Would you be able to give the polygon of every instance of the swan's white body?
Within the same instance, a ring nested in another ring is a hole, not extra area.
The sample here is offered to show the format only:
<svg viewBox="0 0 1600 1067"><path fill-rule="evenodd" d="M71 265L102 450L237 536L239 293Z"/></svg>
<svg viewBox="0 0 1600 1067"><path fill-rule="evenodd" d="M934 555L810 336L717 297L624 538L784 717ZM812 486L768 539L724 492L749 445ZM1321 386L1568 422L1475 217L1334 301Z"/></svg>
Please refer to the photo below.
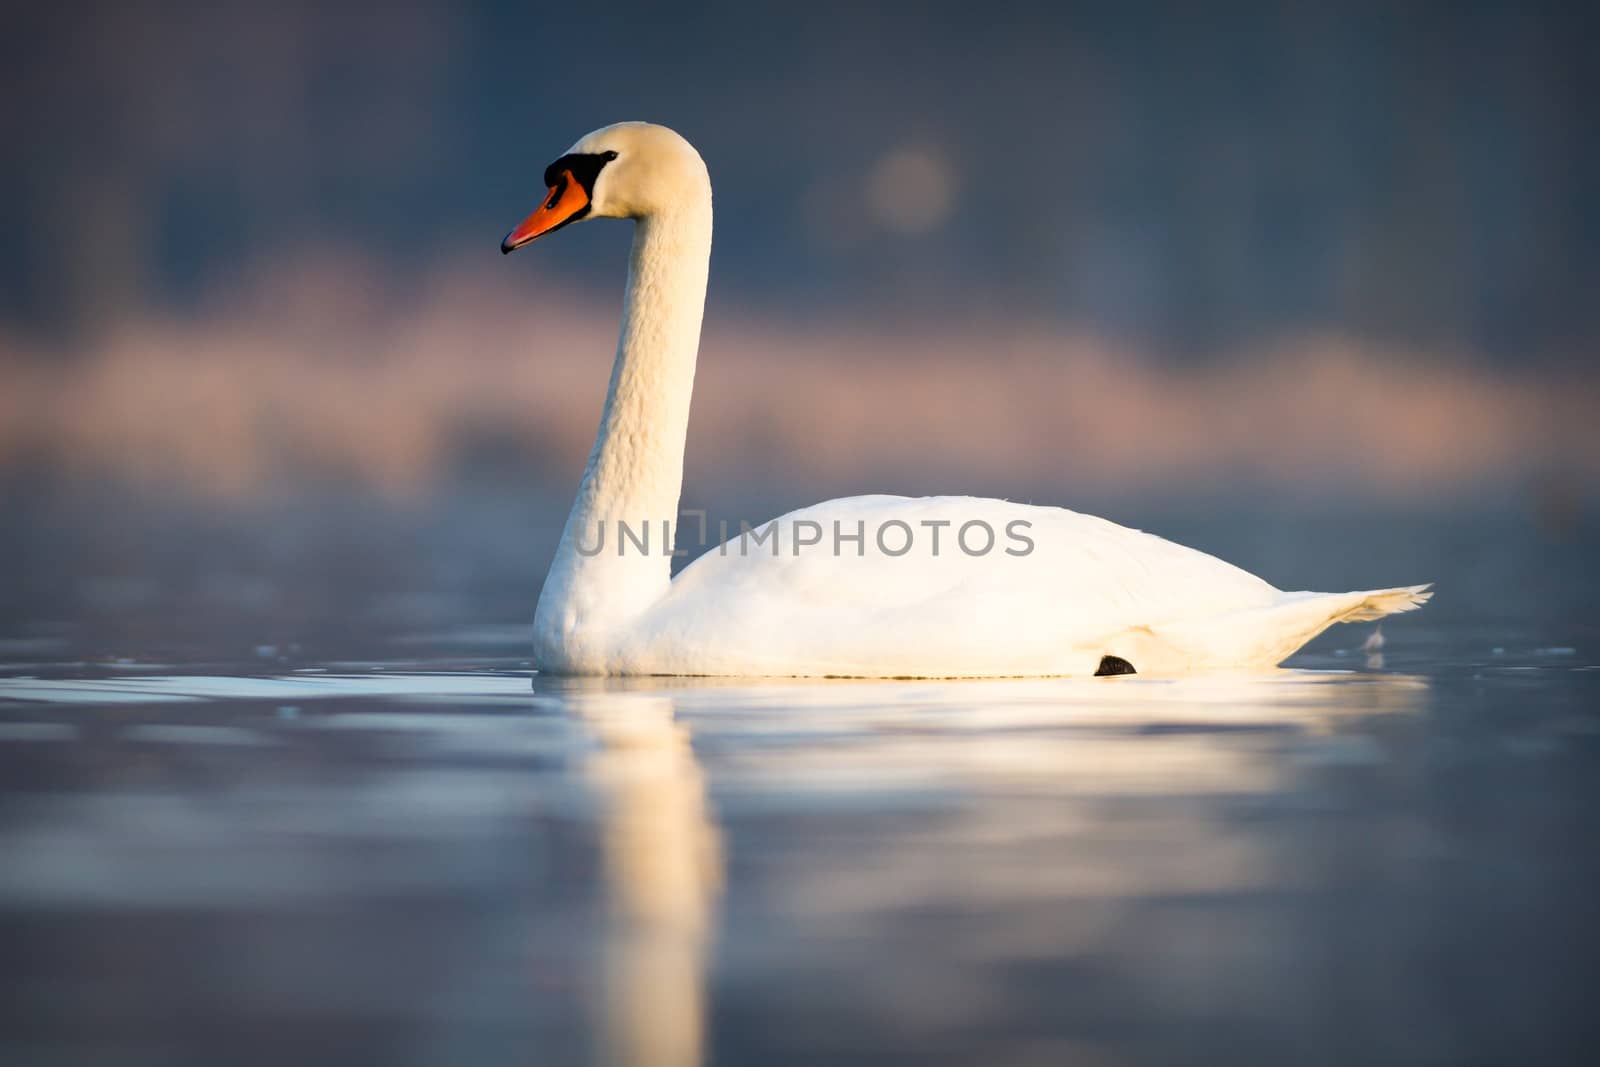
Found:
<svg viewBox="0 0 1600 1067"><path fill-rule="evenodd" d="M782 516L764 540L737 536L693 562L673 581L661 531L676 515L711 243L711 188L704 164L688 142L664 127L626 122L581 139L564 159L602 159L581 215L636 218L621 336L599 433L536 611L535 660L540 670L563 673L758 676L960 677L1094 674L1106 656L1118 657L1143 674L1273 666L1329 625L1413 609L1428 598L1424 586L1335 594L1286 592L1210 555L1070 510L975 498L866 496L831 501ZM505 245L509 249L570 220L558 218ZM641 549L637 535L648 527L655 541ZM547 212L567 186L553 184Z"/></svg>

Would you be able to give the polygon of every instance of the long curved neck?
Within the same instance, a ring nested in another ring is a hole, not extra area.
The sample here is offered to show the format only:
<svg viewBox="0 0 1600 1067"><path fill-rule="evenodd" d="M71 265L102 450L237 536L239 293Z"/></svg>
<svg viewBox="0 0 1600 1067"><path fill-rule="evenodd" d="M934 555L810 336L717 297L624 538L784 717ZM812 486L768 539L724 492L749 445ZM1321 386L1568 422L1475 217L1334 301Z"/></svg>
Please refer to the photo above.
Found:
<svg viewBox="0 0 1600 1067"><path fill-rule="evenodd" d="M616 627L636 617L668 591L671 547L665 533L668 523L675 527L694 374L707 284L712 223L709 187L702 196L637 221L631 254L620 338L598 434L541 597L536 618L536 651L541 661L578 670L587 664L573 661L598 652L597 643Z"/></svg>

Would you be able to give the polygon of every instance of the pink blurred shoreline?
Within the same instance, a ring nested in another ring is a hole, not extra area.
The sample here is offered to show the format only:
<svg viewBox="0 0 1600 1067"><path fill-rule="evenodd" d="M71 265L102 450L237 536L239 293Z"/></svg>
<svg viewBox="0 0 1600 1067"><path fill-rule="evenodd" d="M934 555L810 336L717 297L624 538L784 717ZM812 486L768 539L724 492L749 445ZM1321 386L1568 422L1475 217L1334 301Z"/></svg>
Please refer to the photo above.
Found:
<svg viewBox="0 0 1600 1067"><path fill-rule="evenodd" d="M1293 336L1181 369L1159 365L1086 334L965 322L791 323L718 313L707 317L687 462L691 482L856 485L892 491L900 484L1060 486L1063 490L1268 489L1379 499L1446 498L1553 476L1586 491L1600 482L1600 386L1590 374L1515 377L1470 358L1403 350L1332 335ZM426 495L486 454L507 458L534 484L570 483L591 444L615 342L616 297L566 288L543 275L455 266L398 300L358 262L330 256L266 274L187 316L150 313L120 319L72 348L30 346L0 326L0 475L36 467L65 480L84 479L209 498L245 499L308 477L361 486L398 499Z"/></svg>

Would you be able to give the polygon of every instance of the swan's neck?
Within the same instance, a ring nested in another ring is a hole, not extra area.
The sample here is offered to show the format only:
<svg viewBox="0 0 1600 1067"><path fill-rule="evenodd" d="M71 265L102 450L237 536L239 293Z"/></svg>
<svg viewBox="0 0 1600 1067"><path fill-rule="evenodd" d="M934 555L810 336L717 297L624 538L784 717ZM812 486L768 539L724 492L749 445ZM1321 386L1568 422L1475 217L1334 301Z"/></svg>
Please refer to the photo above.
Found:
<svg viewBox="0 0 1600 1067"><path fill-rule="evenodd" d="M711 235L710 188L703 197L637 221L630 262L620 338L598 434L541 596L536 617L536 653L541 665L559 669L583 669L588 658L603 655L612 635L666 594L670 581L670 546L664 532L669 524L675 530L693 380L706 291Z"/></svg>

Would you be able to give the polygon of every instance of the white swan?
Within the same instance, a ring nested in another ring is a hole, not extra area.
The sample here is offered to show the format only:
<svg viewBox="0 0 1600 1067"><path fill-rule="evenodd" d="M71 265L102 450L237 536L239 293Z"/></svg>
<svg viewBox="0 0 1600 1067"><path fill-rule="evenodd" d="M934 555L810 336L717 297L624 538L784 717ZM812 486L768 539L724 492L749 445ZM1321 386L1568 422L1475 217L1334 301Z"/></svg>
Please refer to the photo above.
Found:
<svg viewBox="0 0 1600 1067"><path fill-rule="evenodd" d="M540 670L557 673L759 676L955 677L1153 673L1274 666L1332 623L1372 619L1417 607L1430 596L1425 585L1347 593L1286 592L1210 555L1070 510L979 498L866 496L830 501L789 514L704 554L672 580L666 527L676 517L712 235L712 191L704 162L687 140L660 125L623 123L590 133L546 169L547 198L501 245L505 253L585 217L633 218L635 223L621 334L599 432L535 612L535 659Z"/></svg>

